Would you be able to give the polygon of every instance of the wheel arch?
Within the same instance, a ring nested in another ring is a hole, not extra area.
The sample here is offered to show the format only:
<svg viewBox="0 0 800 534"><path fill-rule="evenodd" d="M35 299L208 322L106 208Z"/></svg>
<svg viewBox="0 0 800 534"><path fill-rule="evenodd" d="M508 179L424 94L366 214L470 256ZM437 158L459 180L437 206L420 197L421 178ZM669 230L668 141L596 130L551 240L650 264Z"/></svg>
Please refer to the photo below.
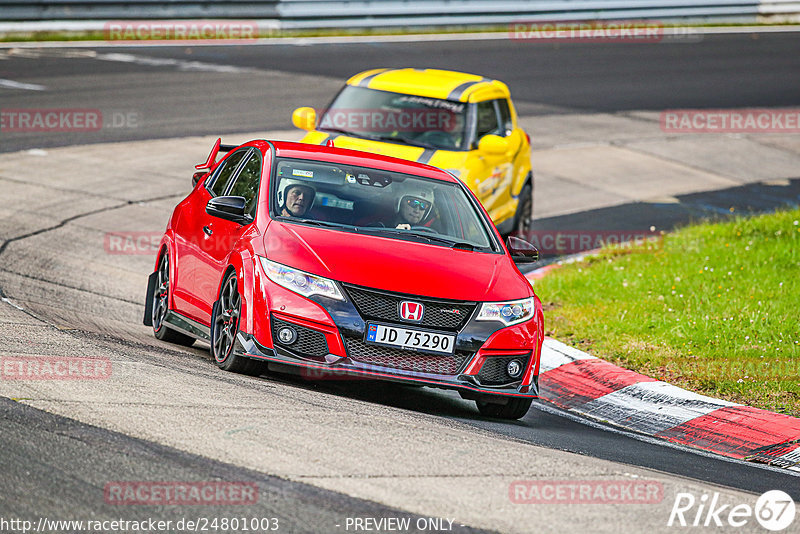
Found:
<svg viewBox="0 0 800 534"><path fill-rule="evenodd" d="M519 187L514 187L515 191L514 196L518 198L522 191L527 184L530 184L532 191L534 179L532 167L528 167L527 173L518 173L525 176L522 180L518 180Z"/></svg>
<svg viewBox="0 0 800 534"><path fill-rule="evenodd" d="M252 333L254 313L253 309L254 301L253 297L255 279L255 275L254 271L256 258L247 252L234 251L228 256L227 266L223 272L218 285L217 294L217 300L218 302L225 281L232 272L237 276L237 287L242 300L242 306L239 319L240 329L245 332Z"/></svg>
<svg viewBox="0 0 800 534"><path fill-rule="evenodd" d="M512 160L512 164L517 170L514 176L512 186L512 193L516 198L520 194L526 183L530 183L533 188L533 169L531 155L532 146L526 137L525 131L518 127L522 133L523 137L522 143L519 150Z"/></svg>
<svg viewBox="0 0 800 534"><path fill-rule="evenodd" d="M175 261L175 257L174 242L167 233L162 237L156 257L154 271L158 271L162 258L166 252L169 258L169 279L170 281L168 291L167 309L170 310L174 309L174 293L177 270L177 261Z"/></svg>

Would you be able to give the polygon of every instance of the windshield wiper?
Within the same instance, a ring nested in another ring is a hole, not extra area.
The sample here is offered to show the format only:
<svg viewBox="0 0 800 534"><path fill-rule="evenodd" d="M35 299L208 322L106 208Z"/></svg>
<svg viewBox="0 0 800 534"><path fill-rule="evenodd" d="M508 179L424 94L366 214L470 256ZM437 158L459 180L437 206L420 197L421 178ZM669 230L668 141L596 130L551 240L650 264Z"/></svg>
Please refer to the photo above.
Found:
<svg viewBox="0 0 800 534"><path fill-rule="evenodd" d="M357 232L358 228L352 225L345 224L319 220L313 219L291 217L284 217L285 220L307 224L324 227L341 229L342 228L351 230Z"/></svg>
<svg viewBox="0 0 800 534"><path fill-rule="evenodd" d="M473 244L463 242L459 242L427 233L420 232L416 232L412 230L406 230L390 228L372 227L357 227L369 232L384 233L401 236L411 236L424 239L430 242L441 243L453 248L472 251L476 248Z"/></svg>
<svg viewBox="0 0 800 534"><path fill-rule="evenodd" d="M324 128L320 127L319 130L325 132L337 133L339 134L361 139L374 140L382 140L378 138L378 137L346 130L338 128L332 127L326 127Z"/></svg>
<svg viewBox="0 0 800 534"><path fill-rule="evenodd" d="M456 248L471 251L475 249L475 246L469 243L463 242L455 242L449 239L443 238L436 236L414 232L412 230L411 234L428 239L435 242L442 243L447 245L451 248Z"/></svg>
<svg viewBox="0 0 800 534"><path fill-rule="evenodd" d="M320 127L319 130L326 132L336 133L352 137L376 141L381 141L396 142L408 145L438 150L442 148L431 144L416 141L413 139L401 136L381 135L372 135L363 133L359 133L333 127Z"/></svg>
<svg viewBox="0 0 800 534"><path fill-rule="evenodd" d="M328 132L337 133L350 136L357 136L359 135L355 133L350 131L338 128L320 127L319 130L322 131Z"/></svg>
<svg viewBox="0 0 800 534"><path fill-rule="evenodd" d="M437 150L441 149L441 147L426 143L420 142L414 139L401 136L381 135L364 135L365 138L372 140L380 141L397 142L411 146L415 146Z"/></svg>

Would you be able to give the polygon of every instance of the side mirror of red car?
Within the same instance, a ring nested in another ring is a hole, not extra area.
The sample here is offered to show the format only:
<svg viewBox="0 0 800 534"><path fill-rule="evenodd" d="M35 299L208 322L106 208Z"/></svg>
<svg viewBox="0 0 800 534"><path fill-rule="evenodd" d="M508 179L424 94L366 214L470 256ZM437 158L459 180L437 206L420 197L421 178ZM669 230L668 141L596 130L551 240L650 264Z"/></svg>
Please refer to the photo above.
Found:
<svg viewBox="0 0 800 534"><path fill-rule="evenodd" d="M244 197L238 196L218 196L209 200L206 207L206 212L210 215L242 224L247 224L252 221L252 218L246 214L246 201Z"/></svg>
<svg viewBox="0 0 800 534"><path fill-rule="evenodd" d="M539 257L539 252L537 248L527 241L514 236L509 236L507 240L507 247L511 255L514 262L518 264L527 263L532 263L538 261Z"/></svg>

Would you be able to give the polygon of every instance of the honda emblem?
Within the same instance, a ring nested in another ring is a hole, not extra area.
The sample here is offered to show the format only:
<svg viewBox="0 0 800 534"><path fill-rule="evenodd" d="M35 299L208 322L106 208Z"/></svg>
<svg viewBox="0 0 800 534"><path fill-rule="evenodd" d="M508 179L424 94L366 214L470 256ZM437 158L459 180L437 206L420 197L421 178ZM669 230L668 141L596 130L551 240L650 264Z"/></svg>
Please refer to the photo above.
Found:
<svg viewBox="0 0 800 534"><path fill-rule="evenodd" d="M399 315L403 320L418 322L422 320L424 311L423 304L410 301L401 301L399 308Z"/></svg>

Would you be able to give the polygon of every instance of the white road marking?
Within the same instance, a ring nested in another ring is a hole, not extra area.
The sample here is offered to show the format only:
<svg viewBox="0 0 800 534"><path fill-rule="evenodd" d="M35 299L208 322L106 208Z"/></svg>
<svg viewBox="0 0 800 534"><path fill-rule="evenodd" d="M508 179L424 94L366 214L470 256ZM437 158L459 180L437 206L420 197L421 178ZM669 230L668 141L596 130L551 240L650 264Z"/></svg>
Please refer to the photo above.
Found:
<svg viewBox="0 0 800 534"><path fill-rule="evenodd" d="M672 449L729 463L737 464L767 471L771 471L783 474L788 474L800 478L800 472L794 472L765 464L756 463L720 455L716 453L668 441L634 431L624 429L589 419L579 414L563 410L548 403L543 400L533 403L533 408L552 415L558 416L589 427L634 439L648 444Z"/></svg>
<svg viewBox="0 0 800 534"><path fill-rule="evenodd" d="M5 79L0 79L0 88L17 89L25 90L42 91L47 89L47 87L43 85L29 83L19 82L11 80Z"/></svg>
<svg viewBox="0 0 800 534"><path fill-rule="evenodd" d="M34 59L45 58L90 59L105 61L116 62L155 67L171 67L181 71L211 72L220 73L233 73L254 72L259 69L221 64L217 64L191 60L186 60L171 58L159 58L127 53L102 53L92 50L79 50L16 47L6 50L0 50L0 55L3 59L16 58Z"/></svg>
<svg viewBox="0 0 800 534"><path fill-rule="evenodd" d="M4 302L21 311L25 311L26 310L22 307L16 304L9 299L5 297L3 297L2 299L1 297L2 302Z"/></svg>
<svg viewBox="0 0 800 534"><path fill-rule="evenodd" d="M612 424L651 435L675 427L724 407L737 406L741 405L691 392L667 383L658 381L636 383L598 398L573 409L577 413L599 420L607 421Z"/></svg>
<svg viewBox="0 0 800 534"><path fill-rule="evenodd" d="M170 58L157 58L132 54L116 53L98 53L94 58L99 60L128 63L147 66L160 67L175 67L181 71L193 71L227 73L238 73L254 71L254 69L229 65L216 64L197 61L189 61Z"/></svg>
<svg viewBox="0 0 800 534"><path fill-rule="evenodd" d="M540 365L540 374L549 371L578 360L589 359L596 359L595 357L564 344L552 338L546 338L543 344Z"/></svg>
<svg viewBox="0 0 800 534"><path fill-rule="evenodd" d="M35 59L43 57L68 58L76 58L95 57L97 53L93 50L51 48L43 47L33 48L20 46L11 48L0 53L0 57L4 59L15 58Z"/></svg>
<svg viewBox="0 0 800 534"><path fill-rule="evenodd" d="M792 451L779 457L779 458L788 462L800 462L800 449L796 449ZM788 467L787 469L794 471L800 472L800 464Z"/></svg>

